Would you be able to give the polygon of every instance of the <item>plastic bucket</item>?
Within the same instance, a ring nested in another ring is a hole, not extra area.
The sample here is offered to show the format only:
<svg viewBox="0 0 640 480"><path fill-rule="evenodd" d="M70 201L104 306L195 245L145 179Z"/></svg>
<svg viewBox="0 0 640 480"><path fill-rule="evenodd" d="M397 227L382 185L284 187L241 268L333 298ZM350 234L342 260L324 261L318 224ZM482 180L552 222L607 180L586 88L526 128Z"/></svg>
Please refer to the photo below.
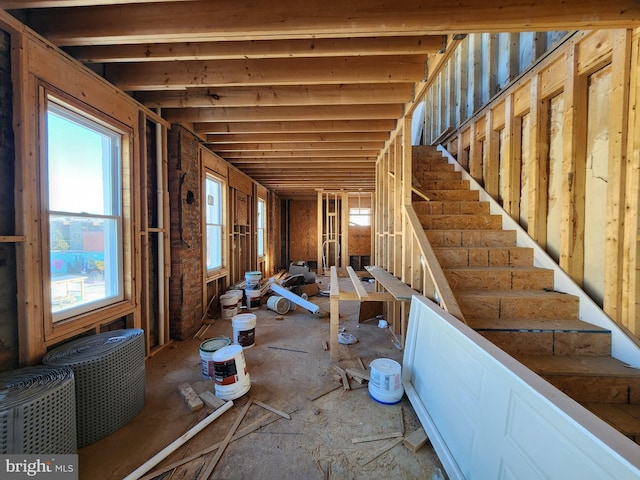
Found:
<svg viewBox="0 0 640 480"><path fill-rule="evenodd" d="M201 343L199 348L202 365L202 373L204 377L210 378L214 377L214 363L213 356L216 351L231 344L231 340L227 337L217 337L206 340Z"/></svg>
<svg viewBox="0 0 640 480"><path fill-rule="evenodd" d="M263 274L259 271L250 271L245 273L245 290L255 290L260 288L260 282Z"/></svg>
<svg viewBox="0 0 640 480"><path fill-rule="evenodd" d="M370 380L368 386L369 393L372 398L380 403L387 404L394 404L400 401L404 393L401 377L401 365L397 362L393 360L385 358L380 358L372 361L370 365Z"/></svg>
<svg viewBox="0 0 640 480"><path fill-rule="evenodd" d="M233 335L233 343L240 345L244 348L251 348L255 343L255 337L256 315L249 313L235 315L232 319Z"/></svg>
<svg viewBox="0 0 640 480"><path fill-rule="evenodd" d="M247 307L251 310L259 309L262 294L260 290L253 290L247 289L246 291L245 289Z"/></svg>
<svg viewBox="0 0 640 480"><path fill-rule="evenodd" d="M272 295L267 300L267 307L281 315L285 314L291 309L291 304L289 300L283 297Z"/></svg>
<svg viewBox="0 0 640 480"><path fill-rule="evenodd" d="M230 319L237 314L237 299L236 295L227 293L220 296L221 315L223 319Z"/></svg>
<svg viewBox="0 0 640 480"><path fill-rule="evenodd" d="M237 306L238 310L240 310L242 306L242 302L244 294L243 290L230 290L225 293L235 295L237 298Z"/></svg>
<svg viewBox="0 0 640 480"><path fill-rule="evenodd" d="M233 400L243 395L249 391L250 387L250 377L248 373L242 346L238 345L228 345L216 351L213 356L214 365L215 393L217 397L226 400Z"/></svg>

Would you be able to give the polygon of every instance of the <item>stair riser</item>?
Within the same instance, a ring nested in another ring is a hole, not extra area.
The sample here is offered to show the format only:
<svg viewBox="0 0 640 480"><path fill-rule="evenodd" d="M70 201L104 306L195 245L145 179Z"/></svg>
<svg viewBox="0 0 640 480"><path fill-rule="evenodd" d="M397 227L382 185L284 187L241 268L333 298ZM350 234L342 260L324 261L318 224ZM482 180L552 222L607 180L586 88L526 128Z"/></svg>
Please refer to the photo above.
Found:
<svg viewBox="0 0 640 480"><path fill-rule="evenodd" d="M552 332L516 331L512 332L496 331L479 331L479 333L503 350L512 355L524 354L529 355L574 355L597 356L609 356L611 351L611 338L610 334L583 332Z"/></svg>
<svg viewBox="0 0 640 480"><path fill-rule="evenodd" d="M426 230L425 232L433 248L434 247L498 247L515 246L516 238L516 231L493 230L475 231L466 231L462 230L452 231L444 231Z"/></svg>
<svg viewBox="0 0 640 480"><path fill-rule="evenodd" d="M428 190L460 190L469 191L469 181L465 180L428 180L421 183L422 188Z"/></svg>
<svg viewBox="0 0 640 480"><path fill-rule="evenodd" d="M420 219L423 229L440 230L500 230L502 227L502 220L501 216L495 215L431 215L424 216Z"/></svg>
<svg viewBox="0 0 640 480"><path fill-rule="evenodd" d="M520 266L529 266L533 264L533 249L520 247L506 248L450 248L438 247L433 249L440 263L443 268L466 267L497 267Z"/></svg>
<svg viewBox="0 0 640 480"><path fill-rule="evenodd" d="M486 296L474 295L455 295L464 317L470 320L477 319L518 318L547 319L551 320L559 318L578 318L578 298L569 295L544 297L515 296L503 297L487 294Z"/></svg>
<svg viewBox="0 0 640 480"><path fill-rule="evenodd" d="M470 201L452 202L433 201L429 202L413 202L413 207L417 215L490 215L490 207L488 202Z"/></svg>
<svg viewBox="0 0 640 480"><path fill-rule="evenodd" d="M632 376L628 377L599 376L583 375L576 374L570 375L565 375L543 374L542 377L579 403L588 403L592 402L601 403L635 404L640 403L640 379Z"/></svg>
<svg viewBox="0 0 640 480"><path fill-rule="evenodd" d="M424 185L428 182L441 181L454 181L458 182L462 180L462 176L460 172L452 171L422 171L424 172L414 173L413 176L420 184Z"/></svg>
<svg viewBox="0 0 640 480"><path fill-rule="evenodd" d="M450 164L445 163L441 161L431 160L421 161L423 160L416 160L414 157L413 162L413 174L419 174L422 172L430 171L433 172L439 171L444 172L455 172L455 166ZM417 166L416 162L420 162Z"/></svg>
<svg viewBox="0 0 640 480"><path fill-rule="evenodd" d="M464 291L465 289L482 290L541 290L553 288L553 271L549 270L541 269L521 271L515 270L499 270L489 269L485 270L451 269L444 269L445 275L454 293L458 290Z"/></svg>
<svg viewBox="0 0 640 480"><path fill-rule="evenodd" d="M424 192L429 198L430 200L441 201L479 201L479 195L478 191L464 190L429 190Z"/></svg>

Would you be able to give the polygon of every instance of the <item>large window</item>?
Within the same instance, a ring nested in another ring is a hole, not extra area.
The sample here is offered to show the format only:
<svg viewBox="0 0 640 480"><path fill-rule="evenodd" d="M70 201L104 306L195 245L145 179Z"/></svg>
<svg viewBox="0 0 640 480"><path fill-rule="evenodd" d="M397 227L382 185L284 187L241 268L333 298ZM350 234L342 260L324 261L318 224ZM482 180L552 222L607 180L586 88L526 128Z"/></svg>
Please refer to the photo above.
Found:
<svg viewBox="0 0 640 480"><path fill-rule="evenodd" d="M50 98L47 103L46 128L46 190L48 194L47 216L49 229L49 256L51 299L51 311L55 322L124 299L121 182L121 155L122 135L90 117L72 110Z"/></svg>
<svg viewBox="0 0 640 480"><path fill-rule="evenodd" d="M224 230L223 207L223 182L211 174L207 172L205 180L206 224L206 260L207 272L210 273L223 267L224 256L223 255L224 239L223 234Z"/></svg>
<svg viewBox="0 0 640 480"><path fill-rule="evenodd" d="M266 255L265 249L266 239L266 203L264 199L258 198L257 213L257 256L260 258L264 258Z"/></svg>

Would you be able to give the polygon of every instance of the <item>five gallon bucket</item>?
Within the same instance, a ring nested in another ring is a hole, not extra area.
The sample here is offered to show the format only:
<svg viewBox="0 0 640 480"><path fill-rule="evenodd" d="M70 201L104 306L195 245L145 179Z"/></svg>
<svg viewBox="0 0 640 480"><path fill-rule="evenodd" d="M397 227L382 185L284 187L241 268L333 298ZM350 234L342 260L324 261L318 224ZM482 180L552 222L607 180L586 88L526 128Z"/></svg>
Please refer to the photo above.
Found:
<svg viewBox="0 0 640 480"><path fill-rule="evenodd" d="M231 344L231 340L227 337L217 337L206 340L200 344L200 348L199 348L202 365L202 372L203 376L210 378L214 377L214 363L213 356L216 351Z"/></svg>
<svg viewBox="0 0 640 480"><path fill-rule="evenodd" d="M258 309L260 307L261 295L261 290L257 290L245 289L247 307L251 310Z"/></svg>
<svg viewBox="0 0 640 480"><path fill-rule="evenodd" d="M281 315L285 314L291 309L291 304L289 300L285 298L280 296L272 295L267 300L267 307Z"/></svg>
<svg viewBox="0 0 640 480"><path fill-rule="evenodd" d="M244 348L251 348L255 343L255 337L256 315L249 313L235 315L232 319L233 333L233 343L241 346Z"/></svg>
<svg viewBox="0 0 640 480"><path fill-rule="evenodd" d="M394 404L399 402L403 395L404 391L401 378L401 366L398 362L386 358L374 359L370 364L370 380L368 386L369 393L372 398L380 403L387 404Z"/></svg>
<svg viewBox="0 0 640 480"><path fill-rule="evenodd" d="M227 293L220 296L221 315L223 319L230 319L237 314L238 310L238 305L237 296L234 294Z"/></svg>
<svg viewBox="0 0 640 480"><path fill-rule="evenodd" d="M243 347L240 345L228 345L216 351L213 356L215 376L215 393L217 397L226 400L233 400L243 395L249 391L250 387L250 377L247 368L243 352Z"/></svg>
<svg viewBox="0 0 640 480"><path fill-rule="evenodd" d="M256 290L260 288L260 282L263 274L259 271L250 271L245 273L245 286L246 290Z"/></svg>
<svg viewBox="0 0 640 480"><path fill-rule="evenodd" d="M242 306L242 302L244 294L243 290L229 290L225 293L229 294L234 295L237 297L237 305L238 311L240 310Z"/></svg>

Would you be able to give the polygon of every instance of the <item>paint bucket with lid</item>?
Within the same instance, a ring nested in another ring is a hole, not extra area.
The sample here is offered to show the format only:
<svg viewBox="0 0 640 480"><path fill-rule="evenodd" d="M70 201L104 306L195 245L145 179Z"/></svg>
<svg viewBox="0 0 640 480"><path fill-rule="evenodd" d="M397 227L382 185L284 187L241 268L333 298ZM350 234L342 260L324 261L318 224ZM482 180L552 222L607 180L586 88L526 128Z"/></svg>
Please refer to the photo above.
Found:
<svg viewBox="0 0 640 480"><path fill-rule="evenodd" d="M233 344L224 347L216 351L213 356L215 376L214 374L215 383L214 387L216 396L224 400L233 400L243 395L249 391L250 387L250 377L247 368L242 346Z"/></svg>
<svg viewBox="0 0 640 480"><path fill-rule="evenodd" d="M242 302L244 294L243 290L229 290L225 293L235 295L237 298L237 305L238 311L240 310L242 306Z"/></svg>
<svg viewBox="0 0 640 480"><path fill-rule="evenodd" d="M245 289L247 307L251 310L255 310L260 307L261 297L262 295L261 290L255 290L247 289L246 291Z"/></svg>
<svg viewBox="0 0 640 480"><path fill-rule="evenodd" d="M249 271L245 273L245 290L256 290L260 288L260 282L262 278L262 273L259 271Z"/></svg>
<svg viewBox="0 0 640 480"><path fill-rule="evenodd" d="M218 350L231 344L231 339L227 337L222 336L209 339L201 343L199 348L202 366L202 375L205 377L210 378L214 377L214 363L213 356Z"/></svg>
<svg viewBox="0 0 640 480"><path fill-rule="evenodd" d="M232 319L233 335L233 343L240 345L244 348L249 348L255 345L255 337L256 315L251 313L236 314Z"/></svg>
<svg viewBox="0 0 640 480"><path fill-rule="evenodd" d="M223 319L230 319L237 314L237 295L227 293L220 296L220 301L221 315Z"/></svg>
<svg viewBox="0 0 640 480"><path fill-rule="evenodd" d="M285 298L280 296L272 295L267 300L267 307L281 315L285 314L291 309L291 304L289 300Z"/></svg>
<svg viewBox="0 0 640 480"><path fill-rule="evenodd" d="M401 377L401 365L397 362L393 360L385 358L374 359L370 364L370 380L368 386L369 393L372 398L380 403L387 404L394 404L400 401L404 393Z"/></svg>

